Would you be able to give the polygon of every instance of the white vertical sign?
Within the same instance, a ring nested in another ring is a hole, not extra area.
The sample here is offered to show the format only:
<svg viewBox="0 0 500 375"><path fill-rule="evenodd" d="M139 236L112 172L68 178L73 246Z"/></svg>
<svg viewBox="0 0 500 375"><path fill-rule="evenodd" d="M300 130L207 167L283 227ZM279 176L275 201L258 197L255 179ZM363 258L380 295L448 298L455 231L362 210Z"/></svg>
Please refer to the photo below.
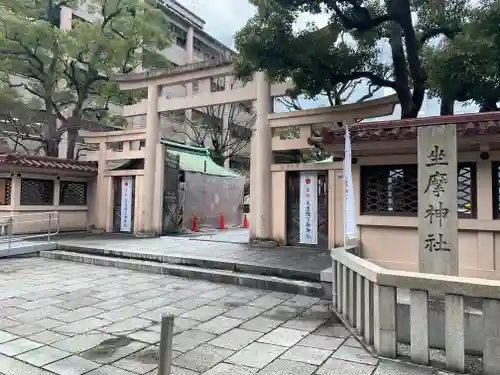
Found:
<svg viewBox="0 0 500 375"><path fill-rule="evenodd" d="M346 123L345 132L345 154L344 163L345 185L345 195L344 218L344 233L345 245L350 240L356 239L357 235L356 213L356 209L353 185L352 177L351 150L350 134Z"/></svg>
<svg viewBox="0 0 500 375"><path fill-rule="evenodd" d="M132 214L131 209L132 211L132 197L133 181L132 177L122 177L121 192L121 216L120 231L125 232L131 232L132 230L131 224Z"/></svg>
<svg viewBox="0 0 500 375"><path fill-rule="evenodd" d="M317 208L318 200L317 191L318 187L317 176L317 172L308 171L306 172L301 172L300 177L300 216L299 220L300 226L300 237L299 242L303 244L311 244L313 245L318 243L317 222Z"/></svg>

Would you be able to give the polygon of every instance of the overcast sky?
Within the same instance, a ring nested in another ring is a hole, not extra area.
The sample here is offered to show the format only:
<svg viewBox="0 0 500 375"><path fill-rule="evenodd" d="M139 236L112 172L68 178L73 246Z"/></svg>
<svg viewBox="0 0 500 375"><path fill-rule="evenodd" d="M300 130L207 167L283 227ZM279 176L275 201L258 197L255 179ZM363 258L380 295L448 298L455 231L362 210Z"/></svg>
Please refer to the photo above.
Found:
<svg viewBox="0 0 500 375"><path fill-rule="evenodd" d="M234 46L234 34L245 25L246 21L253 15L255 8L246 0L176 0L188 9L198 15L206 21L205 30L217 39L233 48ZM301 28L309 21L315 21L320 26L324 26L327 21L327 15L321 15L313 17L307 14L303 14L298 21L297 27Z"/></svg>

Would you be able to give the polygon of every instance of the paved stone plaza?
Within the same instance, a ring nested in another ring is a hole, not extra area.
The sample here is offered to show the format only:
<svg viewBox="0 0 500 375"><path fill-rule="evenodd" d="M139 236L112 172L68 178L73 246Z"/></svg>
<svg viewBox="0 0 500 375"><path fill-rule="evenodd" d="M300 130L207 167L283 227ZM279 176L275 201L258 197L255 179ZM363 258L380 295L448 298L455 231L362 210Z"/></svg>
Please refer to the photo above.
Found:
<svg viewBox="0 0 500 375"><path fill-rule="evenodd" d="M163 313L175 314L174 359L173 375L244 375L248 374L275 375L357 375L428 374L428 371L385 362L381 363L366 352L348 332L332 318L327 302L314 298L166 276L146 274L132 271L35 258L3 259L0 264L0 374L9 375L112 375L157 374L160 320Z"/></svg>

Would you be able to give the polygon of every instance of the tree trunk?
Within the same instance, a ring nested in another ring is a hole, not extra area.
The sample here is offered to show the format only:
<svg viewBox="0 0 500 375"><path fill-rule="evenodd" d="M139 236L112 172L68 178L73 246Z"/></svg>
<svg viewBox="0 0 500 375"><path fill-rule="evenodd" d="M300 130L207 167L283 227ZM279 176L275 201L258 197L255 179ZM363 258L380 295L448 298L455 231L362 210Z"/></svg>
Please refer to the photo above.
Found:
<svg viewBox="0 0 500 375"><path fill-rule="evenodd" d="M78 130L77 129L69 128L67 131L67 149L66 158L74 161L75 157L76 139L78 134Z"/></svg>
<svg viewBox="0 0 500 375"><path fill-rule="evenodd" d="M56 138L48 138L46 139L45 140L45 150L46 156L53 157L58 157L59 155L59 140Z"/></svg>
<svg viewBox="0 0 500 375"><path fill-rule="evenodd" d="M444 116L445 115L453 115L454 113L454 100L450 99L441 98L440 111L440 115Z"/></svg>
<svg viewBox="0 0 500 375"><path fill-rule="evenodd" d="M497 101L496 98L490 98L485 100L481 103L479 112L489 112L498 111L499 109L497 105Z"/></svg>

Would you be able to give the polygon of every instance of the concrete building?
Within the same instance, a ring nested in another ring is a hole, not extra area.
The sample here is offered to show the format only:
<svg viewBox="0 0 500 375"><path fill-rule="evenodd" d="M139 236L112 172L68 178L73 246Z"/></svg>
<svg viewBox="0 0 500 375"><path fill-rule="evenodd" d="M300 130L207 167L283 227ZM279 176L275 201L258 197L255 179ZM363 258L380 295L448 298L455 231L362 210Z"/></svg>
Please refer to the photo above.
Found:
<svg viewBox="0 0 500 375"><path fill-rule="evenodd" d="M247 142L237 140L247 136L253 125L254 119L251 104L245 103L232 104L209 108L201 108L177 111L165 111L160 116L160 122L161 136L169 139L187 144L203 146L209 149L213 148L211 135L193 131L192 127L196 124L215 124L221 127L222 138L228 133L235 138L235 143L239 143L243 146ZM218 60L236 55L234 51L204 31L205 21L201 18L174 0L162 0L159 5L170 25L170 31L172 35L172 45L162 51L163 56L171 63L173 68L207 60ZM188 82L180 85L168 87L162 90L161 95L166 98L176 98L193 95L201 90L197 82ZM75 18L86 20L92 22L94 16L84 7L72 10L67 8L62 11L61 22L62 27L71 27L71 20ZM226 160L225 166L244 169L249 169L249 146L238 149L238 156ZM234 85L234 82L214 80L207 89L213 92L223 90L225 85ZM129 117L130 126L134 128L145 127L146 116ZM138 72L151 70L146 59ZM121 114L121 107L113 109Z"/></svg>
<svg viewBox="0 0 500 375"><path fill-rule="evenodd" d="M165 111L160 116L160 125L161 136L172 140L190 145L198 145L209 149L213 147L210 134L203 135L192 131L192 127L196 124L214 124L221 127L221 135L227 133L243 146L246 142L242 139L249 138L254 119L251 103L237 103L229 105L209 108L201 108L178 111ZM162 0L158 6L164 11L165 16L169 23L172 36L172 45L162 51L163 56L171 63L173 68L206 60L217 60L233 56L235 52L204 31L205 21L174 0ZM98 16L89 12L85 4L77 9L73 9L65 7L61 8L60 29L71 29L74 20L83 20L92 23ZM197 82L188 82L179 85L166 88L162 91L161 95L166 98L176 98L197 93L200 89ZM249 169L249 147L242 147L232 161L226 160L226 167ZM216 80L206 89L211 92L223 90L225 85L234 85L234 82ZM145 126L146 116L135 116L128 119L129 125L134 128L140 128ZM66 144L64 136L59 148L61 157L66 154ZM111 106L111 111L120 115L123 109L119 106ZM142 66L138 72L150 69L146 57ZM32 146L28 149L35 149L38 145L35 141ZM111 130L99 128L100 131Z"/></svg>

